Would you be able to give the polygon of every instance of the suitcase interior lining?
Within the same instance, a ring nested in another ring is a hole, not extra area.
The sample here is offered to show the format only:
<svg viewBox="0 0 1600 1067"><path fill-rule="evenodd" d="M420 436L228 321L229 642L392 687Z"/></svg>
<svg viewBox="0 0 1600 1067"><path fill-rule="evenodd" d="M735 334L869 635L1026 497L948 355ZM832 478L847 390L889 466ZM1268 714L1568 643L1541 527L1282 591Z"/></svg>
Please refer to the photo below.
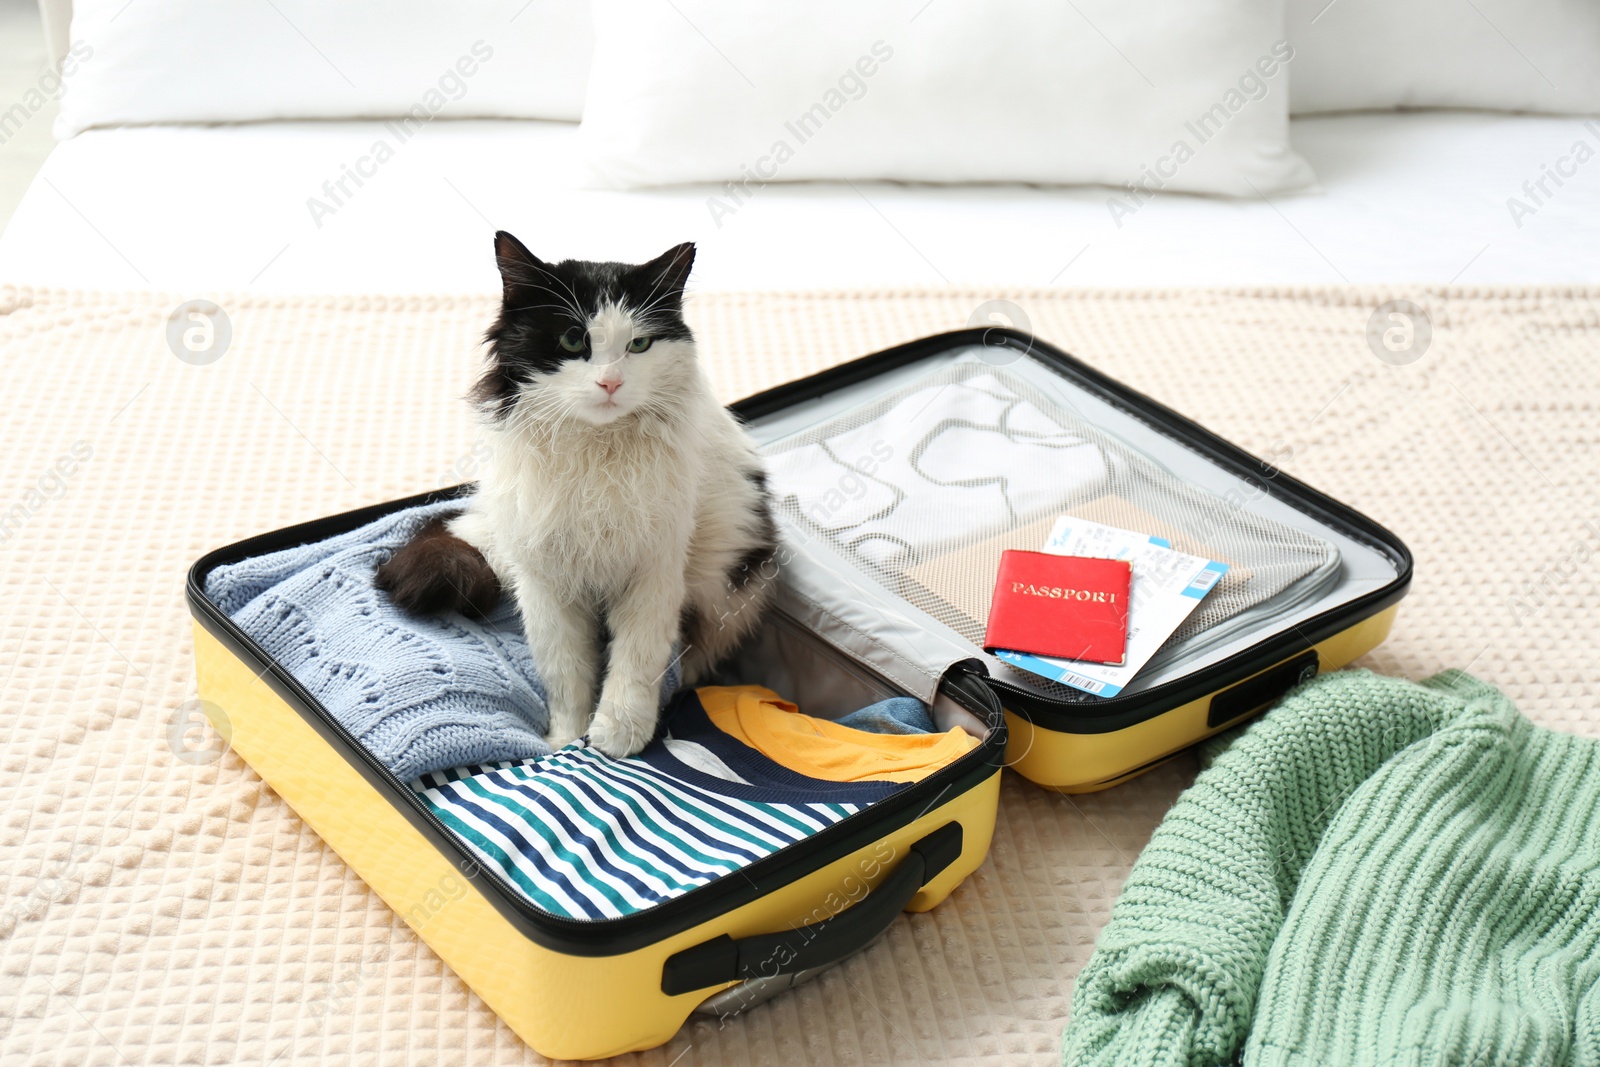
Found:
<svg viewBox="0 0 1600 1067"><path fill-rule="evenodd" d="M1222 661L1264 638L1394 582L1400 571L1391 555L1280 495L1263 491L1139 413L1075 382L1037 352L964 343L752 419L748 427L768 458L775 497L785 498L785 458L803 473L820 463L839 473L836 492L824 498L808 483L809 516L791 493L779 516L785 542L786 584L813 626L857 657L929 695L945 667L964 659L981 659L993 676L1045 698L1072 703L1093 703L1097 698L1002 663L981 651L981 627L1001 548L1040 546L1059 513L1168 536L1176 547L1232 563L1244 585L1267 585L1264 595L1219 603L1207 625L1176 636L1124 691L1123 698ZM1030 462L980 420L943 418L951 389L972 385L1026 401L1028 445L1053 449ZM941 461L965 478L934 470L935 479L966 491L974 506L961 507L962 493L897 528L893 514L914 499L906 489L926 484L927 457L940 449L940 433L951 437ZM1015 462L991 480L1006 479L1001 497L985 484L984 448L998 442ZM1139 486L1153 479L1166 481L1156 492ZM916 408L901 419L898 405ZM894 484L896 474L917 486ZM1263 464L1264 481L1277 473Z"/></svg>
<svg viewBox="0 0 1600 1067"><path fill-rule="evenodd" d="M836 719L879 701L909 694L871 671L800 624L780 608L772 612L766 624L719 669L710 683L728 685L761 684L798 706L802 713L818 718ZM958 726L985 740L992 726L959 703L941 686L927 702L933 719L941 732Z"/></svg>

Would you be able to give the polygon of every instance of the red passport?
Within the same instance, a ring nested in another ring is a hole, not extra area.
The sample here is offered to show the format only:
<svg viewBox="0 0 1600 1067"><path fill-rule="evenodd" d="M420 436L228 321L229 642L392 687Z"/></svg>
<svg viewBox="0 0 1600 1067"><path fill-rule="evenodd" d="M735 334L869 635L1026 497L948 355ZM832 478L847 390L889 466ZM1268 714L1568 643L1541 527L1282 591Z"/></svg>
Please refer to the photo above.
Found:
<svg viewBox="0 0 1600 1067"><path fill-rule="evenodd" d="M1007 650L1051 657L1120 665L1125 658L1131 567L1127 561L1051 554L1008 549L1002 554L985 637L985 651Z"/></svg>

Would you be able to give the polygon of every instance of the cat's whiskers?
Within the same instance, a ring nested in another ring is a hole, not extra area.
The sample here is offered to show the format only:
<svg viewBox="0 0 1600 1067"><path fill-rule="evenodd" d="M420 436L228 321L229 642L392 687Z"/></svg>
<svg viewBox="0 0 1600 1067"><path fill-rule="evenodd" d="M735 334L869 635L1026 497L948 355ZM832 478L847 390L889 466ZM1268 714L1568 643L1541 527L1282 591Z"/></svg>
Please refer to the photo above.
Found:
<svg viewBox="0 0 1600 1067"><path fill-rule="evenodd" d="M547 268L541 267L541 273L561 285L566 292L566 300L570 300L569 309L580 322L587 321L578 306L580 302L578 297L569 284ZM564 299L559 294L545 286L544 288L560 299Z"/></svg>
<svg viewBox="0 0 1600 1067"><path fill-rule="evenodd" d="M664 292L647 302L644 306L636 310L629 310L635 325L641 327L647 336L661 325L653 313L666 302L673 294L669 292Z"/></svg>
<svg viewBox="0 0 1600 1067"><path fill-rule="evenodd" d="M573 309L569 305L563 304L528 304L508 309L509 311L517 312L535 310L552 310L563 311L569 314L574 314Z"/></svg>
<svg viewBox="0 0 1600 1067"><path fill-rule="evenodd" d="M525 394L511 414L514 429L525 432L535 427L550 428L564 421L576 408L576 400L541 390L530 395Z"/></svg>

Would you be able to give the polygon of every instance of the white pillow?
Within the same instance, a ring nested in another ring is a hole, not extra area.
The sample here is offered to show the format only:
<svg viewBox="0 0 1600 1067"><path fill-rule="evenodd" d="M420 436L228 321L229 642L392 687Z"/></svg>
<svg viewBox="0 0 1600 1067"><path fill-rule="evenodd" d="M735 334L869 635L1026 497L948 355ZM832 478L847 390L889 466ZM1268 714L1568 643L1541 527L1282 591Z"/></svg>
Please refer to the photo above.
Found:
<svg viewBox="0 0 1600 1067"><path fill-rule="evenodd" d="M738 183L725 196L738 197L768 180L877 179L941 182L1099 183L1246 196L1307 186L1314 179L1307 164L1287 147L1288 71L1279 0L814 0L806 4L781 0L595 0L596 51L580 138L596 185L623 187L705 181Z"/></svg>
<svg viewBox="0 0 1600 1067"><path fill-rule="evenodd" d="M76 0L70 29L78 68L66 78L56 130L59 137L106 125L396 116L513 117L578 120L592 52L592 25L587 0L299 0Z"/></svg>
<svg viewBox="0 0 1600 1067"><path fill-rule="evenodd" d="M1288 31L1297 53L1291 97L1294 113L1405 107L1442 107L1600 114L1600 3L1595 0L1331 0L1285 0Z"/></svg>

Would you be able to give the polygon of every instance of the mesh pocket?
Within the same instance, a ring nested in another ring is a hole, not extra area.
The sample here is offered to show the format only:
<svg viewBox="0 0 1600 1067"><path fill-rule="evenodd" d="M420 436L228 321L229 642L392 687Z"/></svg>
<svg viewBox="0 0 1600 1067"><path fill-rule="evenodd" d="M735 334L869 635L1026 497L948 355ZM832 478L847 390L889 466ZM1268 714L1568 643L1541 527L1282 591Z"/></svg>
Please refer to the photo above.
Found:
<svg viewBox="0 0 1600 1067"><path fill-rule="evenodd" d="M831 545L891 591L981 647L1000 553L1007 548L1038 549L1058 517L1065 514L1170 539L1174 548L1231 564L1229 572L1164 647L1165 652L1277 597L1293 598L1295 587L1337 571L1337 549L1320 538L1244 510L1240 503L1185 483L1150 458L1039 391L1016 374L981 363L957 363L930 374L868 405L769 445L765 450L779 511L802 529Z"/></svg>

